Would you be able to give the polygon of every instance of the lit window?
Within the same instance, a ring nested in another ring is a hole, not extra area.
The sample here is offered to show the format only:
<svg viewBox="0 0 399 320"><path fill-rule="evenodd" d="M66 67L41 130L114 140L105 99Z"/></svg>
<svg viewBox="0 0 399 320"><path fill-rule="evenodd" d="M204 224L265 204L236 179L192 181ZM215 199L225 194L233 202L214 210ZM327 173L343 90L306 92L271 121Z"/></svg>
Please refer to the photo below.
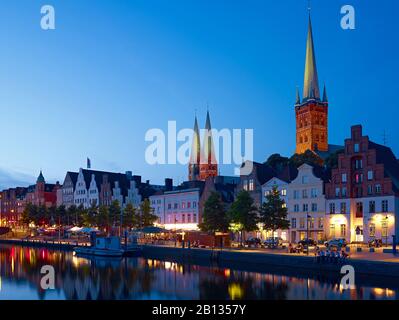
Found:
<svg viewBox="0 0 399 320"><path fill-rule="evenodd" d="M281 196L286 196L287 194L287 190L286 189L282 189L281 192Z"/></svg>
<svg viewBox="0 0 399 320"><path fill-rule="evenodd" d="M373 171L368 171L368 180L373 180Z"/></svg>
<svg viewBox="0 0 399 320"><path fill-rule="evenodd" d="M253 191L254 189L254 181L255 180L251 179L249 181L249 191Z"/></svg>

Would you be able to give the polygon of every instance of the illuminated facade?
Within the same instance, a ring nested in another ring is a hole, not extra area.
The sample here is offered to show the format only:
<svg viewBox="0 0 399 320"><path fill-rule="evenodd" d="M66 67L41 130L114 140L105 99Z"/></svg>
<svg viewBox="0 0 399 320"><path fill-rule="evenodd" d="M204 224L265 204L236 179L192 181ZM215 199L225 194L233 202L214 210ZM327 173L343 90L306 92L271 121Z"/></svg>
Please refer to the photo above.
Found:
<svg viewBox="0 0 399 320"><path fill-rule="evenodd" d="M366 242L375 239L382 240L383 243L392 243L392 235L397 235L399 230L396 222L399 212L399 162L390 148L370 141L368 136L363 136L361 125L351 127L351 137L345 140L345 152L339 155L337 168L333 169L331 182L326 184L326 214L328 229L327 234L329 238L345 238L349 241Z"/></svg>

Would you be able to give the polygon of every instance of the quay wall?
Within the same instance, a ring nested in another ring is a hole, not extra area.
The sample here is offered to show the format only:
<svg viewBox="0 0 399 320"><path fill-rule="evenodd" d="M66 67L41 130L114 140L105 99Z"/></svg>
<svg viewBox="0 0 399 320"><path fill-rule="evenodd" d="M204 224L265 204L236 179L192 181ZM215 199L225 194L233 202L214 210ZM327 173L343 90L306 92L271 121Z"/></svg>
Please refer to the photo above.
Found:
<svg viewBox="0 0 399 320"><path fill-rule="evenodd" d="M317 263L314 256L301 256L285 254L264 253L243 251L236 250L234 251L227 250L197 249L184 249L180 248L145 245L143 248L143 253L146 258L156 258L173 260L173 258L189 262L200 261L204 261L214 263L216 262L225 264L236 263L250 267L255 267L260 270L263 267L269 266L300 269L310 274L329 273L331 272L339 274L343 264L326 263ZM396 277L399 281L399 263L352 259L348 259L344 264L353 266L355 270L356 274L376 276Z"/></svg>

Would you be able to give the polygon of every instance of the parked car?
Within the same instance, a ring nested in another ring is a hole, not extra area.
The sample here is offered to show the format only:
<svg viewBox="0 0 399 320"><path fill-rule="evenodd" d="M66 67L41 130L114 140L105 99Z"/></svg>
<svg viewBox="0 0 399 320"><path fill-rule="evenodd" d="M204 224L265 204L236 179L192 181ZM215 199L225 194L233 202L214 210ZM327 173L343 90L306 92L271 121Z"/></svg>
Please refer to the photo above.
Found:
<svg viewBox="0 0 399 320"><path fill-rule="evenodd" d="M258 238L252 237L254 238L248 238L245 242L246 245L250 246L254 246L259 245L261 244L261 240Z"/></svg>
<svg viewBox="0 0 399 320"><path fill-rule="evenodd" d="M369 240L369 244L368 242L370 248L374 247L375 248L383 247L382 246L382 240L380 239L374 239L370 241Z"/></svg>
<svg viewBox="0 0 399 320"><path fill-rule="evenodd" d="M311 239L305 239L301 240L297 243L299 244L303 246L303 247L308 246L316 246L317 244L317 242L315 240Z"/></svg>
<svg viewBox="0 0 399 320"><path fill-rule="evenodd" d="M335 239L332 239L324 243L327 248L334 247L338 248L342 248L347 246L347 241L343 238L339 238Z"/></svg>
<svg viewBox="0 0 399 320"><path fill-rule="evenodd" d="M269 248L273 248L284 245L283 244L283 239L279 237L268 237L263 243L264 247Z"/></svg>

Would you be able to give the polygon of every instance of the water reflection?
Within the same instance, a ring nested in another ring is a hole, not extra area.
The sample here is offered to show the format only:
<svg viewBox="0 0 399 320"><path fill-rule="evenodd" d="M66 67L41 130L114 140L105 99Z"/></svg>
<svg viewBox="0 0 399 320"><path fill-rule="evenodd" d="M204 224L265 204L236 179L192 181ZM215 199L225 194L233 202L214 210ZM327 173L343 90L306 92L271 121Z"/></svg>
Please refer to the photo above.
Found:
<svg viewBox="0 0 399 320"><path fill-rule="evenodd" d="M70 252L66 252L14 246L0 246L0 299L65 299L74 300L151 299L272 299L396 299L398 290L391 288L357 286L356 290L343 291L339 285L339 279L330 278L321 276L310 279L303 277L243 271L217 267L209 267L157 260L139 258L117 259L89 259L76 257ZM45 291L40 288L41 275L40 270L43 265L53 265L56 272L56 290L49 290Z"/></svg>

